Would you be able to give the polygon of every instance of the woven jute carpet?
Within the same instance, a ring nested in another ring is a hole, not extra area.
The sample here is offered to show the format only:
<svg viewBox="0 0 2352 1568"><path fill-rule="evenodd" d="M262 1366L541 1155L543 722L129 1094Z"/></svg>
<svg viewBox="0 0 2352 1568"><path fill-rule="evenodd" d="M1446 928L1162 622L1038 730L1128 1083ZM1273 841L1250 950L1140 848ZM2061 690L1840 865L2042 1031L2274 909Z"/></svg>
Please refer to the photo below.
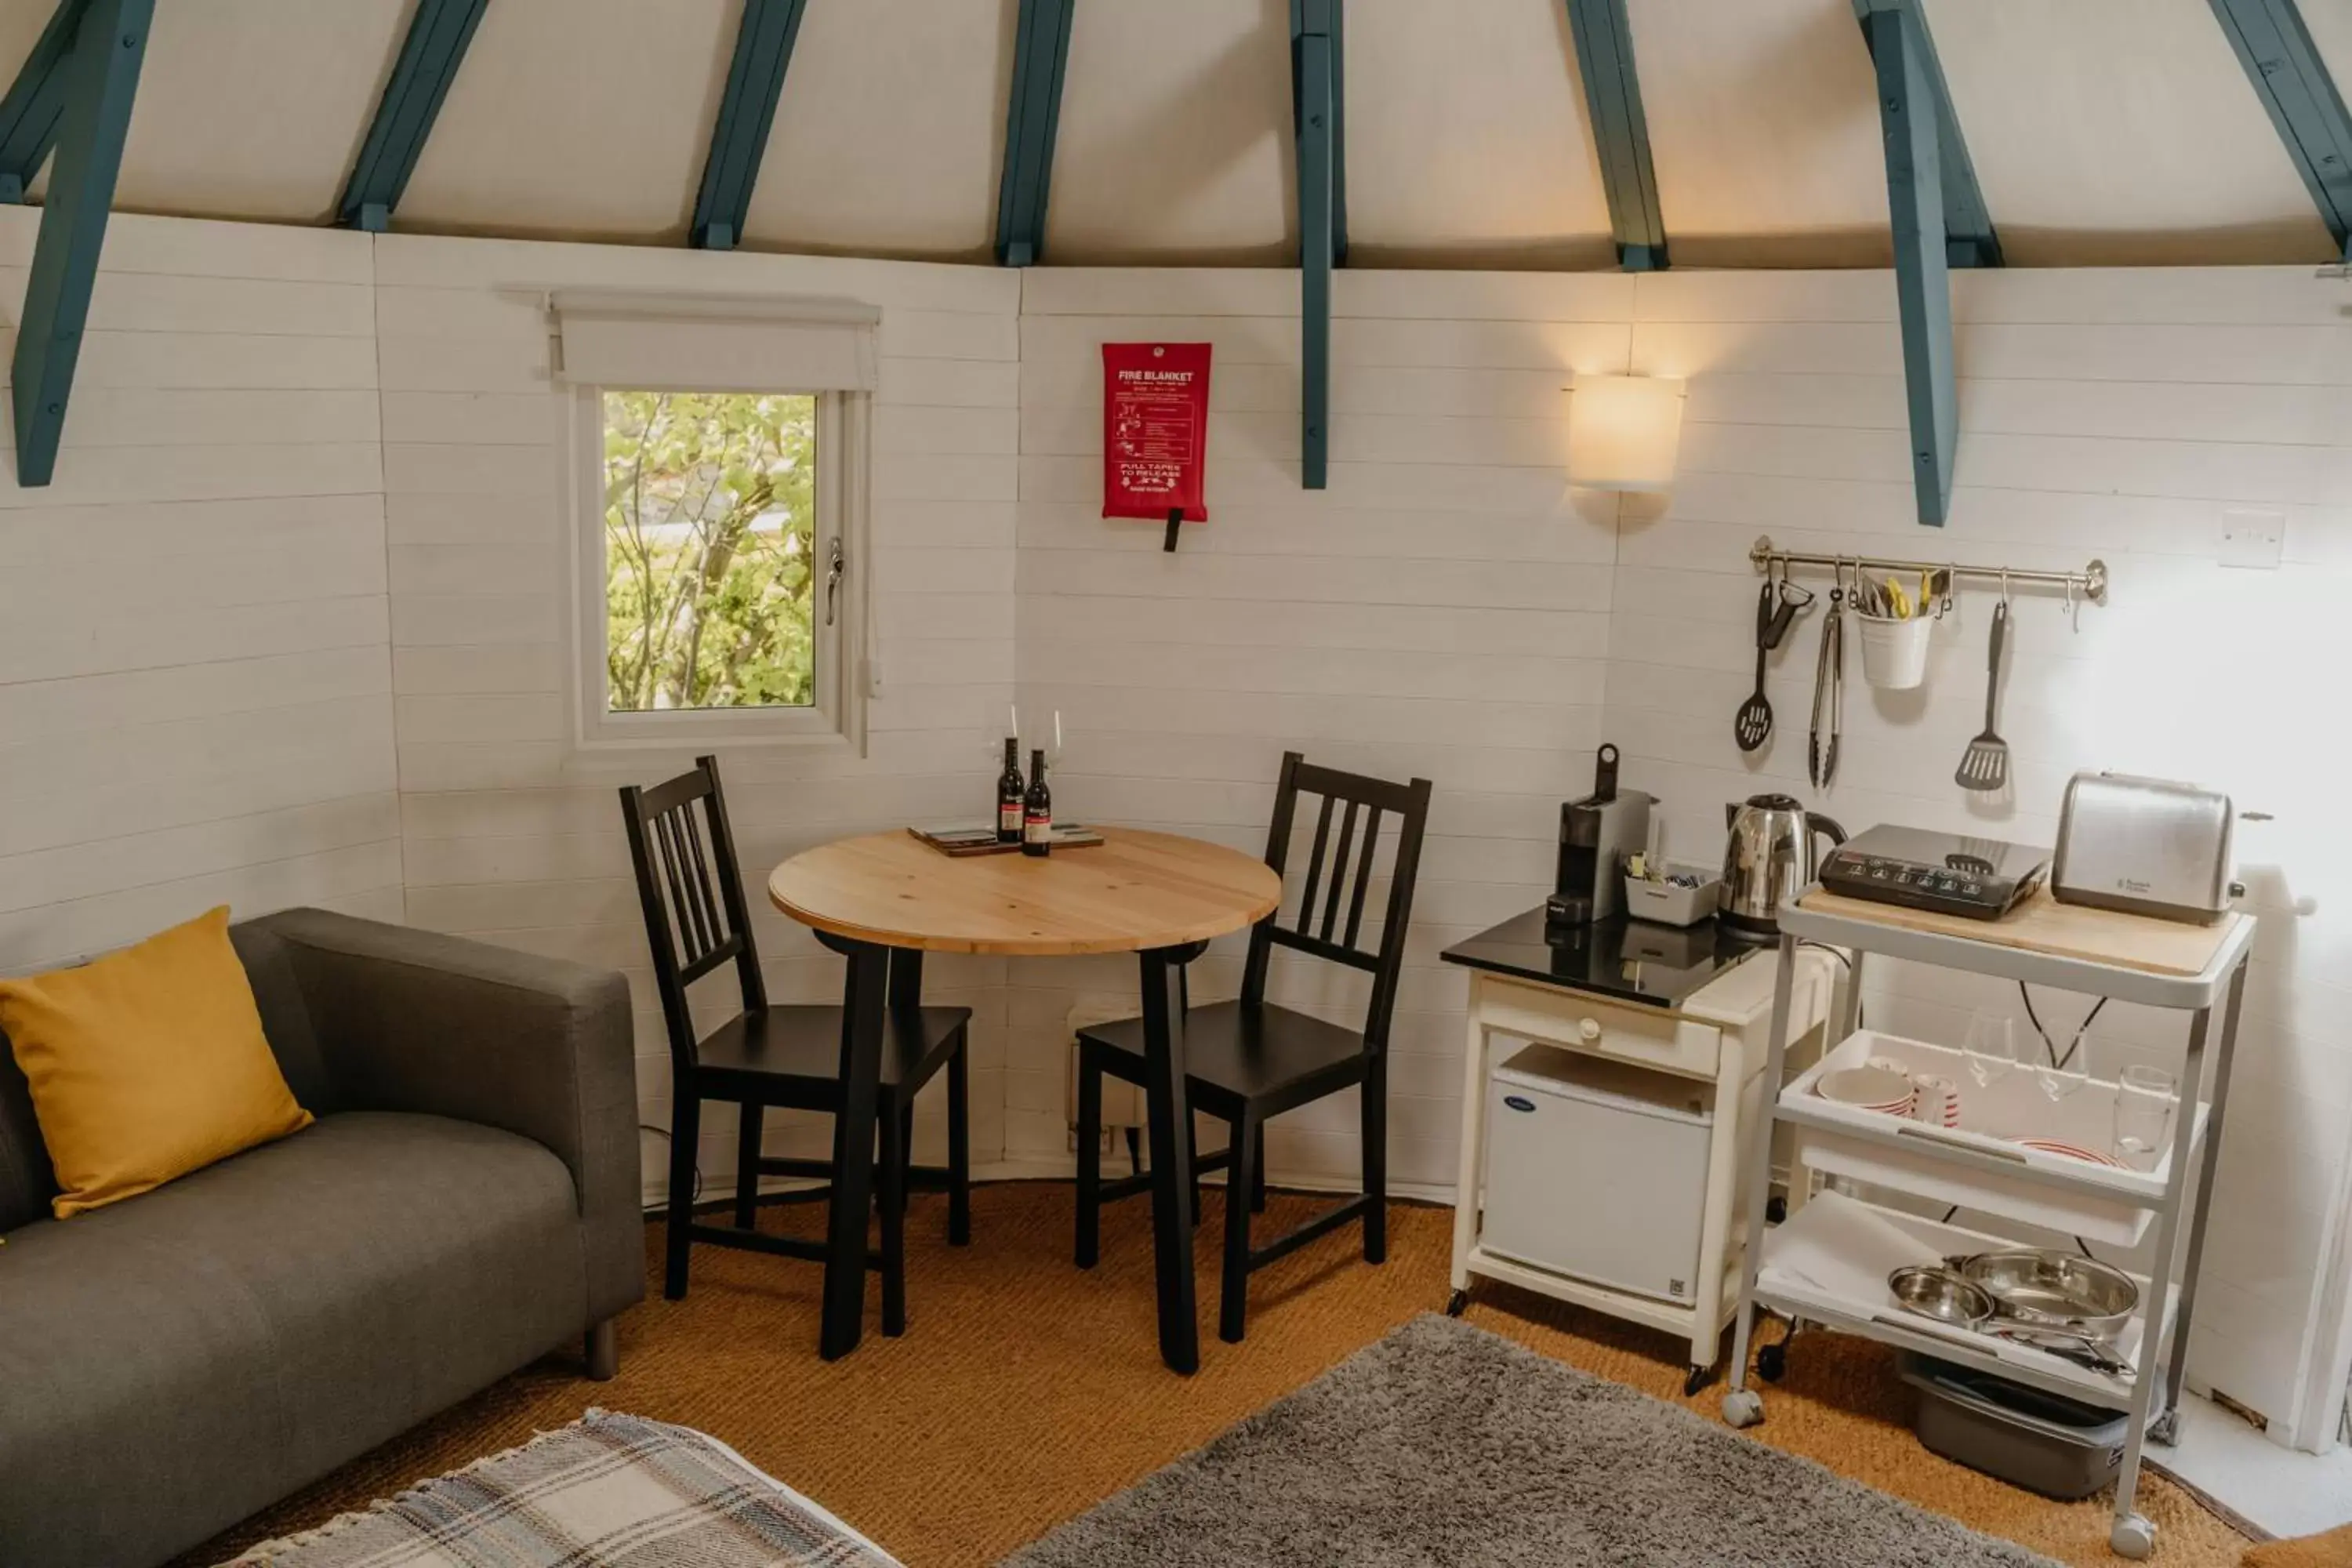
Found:
<svg viewBox="0 0 2352 1568"><path fill-rule="evenodd" d="M1425 1314L1188 1456L1020 1552L1006 1568L1224 1568L1244 1563L1265 1568L1425 1568L1431 1564L1681 1568L1765 1563L1796 1568L2052 1568L2048 1559L1967 1529L1621 1385L1580 1373L1473 1326Z"/></svg>
<svg viewBox="0 0 2352 1568"><path fill-rule="evenodd" d="M878 1286L869 1285L868 1333L858 1352L829 1365L815 1356L820 1269L789 1260L698 1247L687 1300L650 1299L622 1320L620 1377L601 1385L581 1379L575 1361L554 1359L520 1373L368 1455L183 1561L207 1565L578 1418L592 1404L702 1429L867 1534L914 1568L976 1568L994 1562L1204 1443L1447 1298L1452 1211L1400 1205L1392 1211L1389 1262L1365 1267L1351 1230L1322 1240L1255 1277L1247 1342L1226 1346L1214 1335L1220 1193L1209 1191L1199 1243L1203 1368L1190 1380L1172 1376L1158 1362L1147 1200L1125 1202L1105 1212L1103 1264L1085 1273L1071 1267L1072 1192L1066 1184L1012 1184L975 1190L973 1246L946 1247L942 1199L919 1196L909 1226L909 1331L896 1341L878 1336ZM1861 1342L1810 1334L1791 1350L1788 1380L1767 1394L1768 1418L1748 1436L1979 1530L2084 1568L2112 1568L2105 1502L2052 1503L1926 1454L1907 1429L1908 1403L1885 1352ZM1467 1321L1593 1374L1714 1416L1720 1387L1681 1400L1685 1346L1649 1331L1496 1287L1482 1286ZM2168 1568L2235 1565L2244 1542L2177 1489L2148 1476L2140 1494ZM765 1210L764 1227L814 1237L823 1227L814 1205ZM1286 1227L1315 1211L1318 1199L1276 1194L1266 1224Z"/></svg>
<svg viewBox="0 0 2352 1568"><path fill-rule="evenodd" d="M2245 1568L2352 1568L2352 1524L2318 1535L2269 1543L2248 1550L2243 1559Z"/></svg>

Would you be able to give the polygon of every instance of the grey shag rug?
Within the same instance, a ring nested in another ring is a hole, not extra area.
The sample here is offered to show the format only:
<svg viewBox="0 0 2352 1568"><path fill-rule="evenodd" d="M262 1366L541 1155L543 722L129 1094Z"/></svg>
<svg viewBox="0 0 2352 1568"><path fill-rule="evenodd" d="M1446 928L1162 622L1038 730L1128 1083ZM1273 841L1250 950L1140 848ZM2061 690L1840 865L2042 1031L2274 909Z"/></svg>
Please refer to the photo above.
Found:
<svg viewBox="0 0 2352 1568"><path fill-rule="evenodd" d="M2046 1558L1979 1533L1625 1387L1596 1379L1461 1322L1427 1314L1188 1455L1005 1560L1003 1568L1479 1568L1638 1564L1676 1568L1766 1564L1791 1568L2053 1568Z"/></svg>

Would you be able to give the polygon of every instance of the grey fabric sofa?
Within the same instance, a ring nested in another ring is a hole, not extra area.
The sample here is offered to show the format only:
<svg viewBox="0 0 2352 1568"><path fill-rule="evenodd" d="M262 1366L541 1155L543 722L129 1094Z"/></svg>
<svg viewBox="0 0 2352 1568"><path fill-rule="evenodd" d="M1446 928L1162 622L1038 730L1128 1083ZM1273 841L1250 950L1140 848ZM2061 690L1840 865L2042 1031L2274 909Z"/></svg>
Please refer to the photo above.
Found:
<svg viewBox="0 0 2352 1568"><path fill-rule="evenodd" d="M315 1125L142 1195L60 1223L47 1217L54 1185L22 1076L0 1048L0 1565L16 1568L142 1568L166 1559L583 1332L592 1376L612 1374L614 1317L643 1295L644 1260L630 1004L622 976L460 940L308 909L233 926L274 1055Z"/></svg>

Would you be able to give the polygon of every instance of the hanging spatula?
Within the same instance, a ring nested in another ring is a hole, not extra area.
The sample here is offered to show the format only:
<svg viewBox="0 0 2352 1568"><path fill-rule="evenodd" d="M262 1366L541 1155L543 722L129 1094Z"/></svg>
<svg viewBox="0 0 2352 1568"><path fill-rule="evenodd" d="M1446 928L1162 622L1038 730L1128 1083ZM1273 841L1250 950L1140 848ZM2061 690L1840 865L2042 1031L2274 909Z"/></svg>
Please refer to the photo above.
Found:
<svg viewBox="0 0 2352 1568"><path fill-rule="evenodd" d="M1767 656L1771 645L1775 592L1769 575L1759 595L1756 631L1756 689L1741 706L1735 716L1735 736L1740 750L1752 752L1761 747L1771 733L1774 714L1765 691Z"/></svg>
<svg viewBox="0 0 2352 1568"><path fill-rule="evenodd" d="M1990 639L1988 691L1984 731L1971 741L1956 772L1955 782L1964 789L1979 792L1996 792L2006 786L2009 772L2009 747L1995 731L1995 710L2008 616L2008 605L2004 599L1994 605Z"/></svg>

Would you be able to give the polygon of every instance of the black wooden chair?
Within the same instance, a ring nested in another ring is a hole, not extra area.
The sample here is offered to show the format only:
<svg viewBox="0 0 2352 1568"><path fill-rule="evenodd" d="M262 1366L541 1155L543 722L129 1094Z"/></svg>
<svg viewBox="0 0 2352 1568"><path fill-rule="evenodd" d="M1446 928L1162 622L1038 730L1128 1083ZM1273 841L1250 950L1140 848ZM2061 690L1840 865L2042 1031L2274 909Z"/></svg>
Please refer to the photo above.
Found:
<svg viewBox="0 0 2352 1568"><path fill-rule="evenodd" d="M715 757L703 756L693 771L649 789L624 786L620 795L671 1052L673 1088L665 1294L675 1300L687 1293L689 1243L699 1242L823 1262L823 1242L768 1236L754 1229L760 1176L830 1179L831 1161L771 1157L761 1150L765 1110L772 1108L837 1111L843 1094L843 1008L830 1005L771 1005L767 1001ZM898 1335L904 1327L903 1221L908 1185L944 1186L949 1194L949 1240L959 1247L970 1239L968 1008L923 1007L888 1015L877 1114L880 1149L877 1171L882 1247L866 1262L882 1272L884 1332ZM692 1213L701 1102L731 1101L740 1108L732 1227L696 1222ZM945 1169L909 1165L913 1098L944 1066L948 1071L950 1160ZM688 987L731 961L740 985L741 1011L699 1040L688 1010Z"/></svg>
<svg viewBox="0 0 2352 1568"><path fill-rule="evenodd" d="M1285 929L1279 909L1252 929L1240 998L1185 1010L1182 1042L1191 1106L1228 1123L1228 1148L1194 1161L1193 1171L1227 1170L1221 1334L1230 1343L1244 1338L1248 1274L1347 1224L1361 1220L1365 1259L1379 1264L1385 1255L1386 1050L1432 787L1423 778L1402 784L1315 766L1291 752L1284 756L1265 858L1278 875L1284 871L1300 793L1322 796L1305 883L1294 925ZM1269 1119L1352 1086L1361 1089L1362 1194L1258 1248L1250 1244L1251 1214L1264 1208L1264 1127ZM1101 1177L1102 1074L1141 1084L1146 1068L1140 1019L1081 1030L1076 1262L1088 1268L1098 1259L1100 1205L1148 1190L1148 1173L1106 1183ZM1361 1033L1265 1001L1270 952L1276 945L1369 973L1374 979ZM1395 817L1399 837L1375 952L1358 946L1384 816ZM1330 842L1335 805L1344 806L1335 852ZM1370 810L1359 837L1360 813Z"/></svg>

